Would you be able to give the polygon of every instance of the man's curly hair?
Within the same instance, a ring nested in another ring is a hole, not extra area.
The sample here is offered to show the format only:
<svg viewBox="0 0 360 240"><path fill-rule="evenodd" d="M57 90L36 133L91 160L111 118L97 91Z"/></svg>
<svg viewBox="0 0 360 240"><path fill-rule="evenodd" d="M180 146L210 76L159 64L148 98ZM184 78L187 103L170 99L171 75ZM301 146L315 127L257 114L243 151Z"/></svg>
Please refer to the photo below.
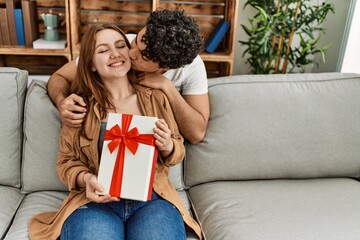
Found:
<svg viewBox="0 0 360 240"><path fill-rule="evenodd" d="M203 45L203 39L199 33L199 27L195 20L183 12L185 11L175 10L173 11L164 9L162 10L158 10L151 12L147 20L145 33L140 41L147 45L145 49L141 51L142 56L159 64L160 68L168 68L172 69L181 67L192 62L202 49Z"/></svg>

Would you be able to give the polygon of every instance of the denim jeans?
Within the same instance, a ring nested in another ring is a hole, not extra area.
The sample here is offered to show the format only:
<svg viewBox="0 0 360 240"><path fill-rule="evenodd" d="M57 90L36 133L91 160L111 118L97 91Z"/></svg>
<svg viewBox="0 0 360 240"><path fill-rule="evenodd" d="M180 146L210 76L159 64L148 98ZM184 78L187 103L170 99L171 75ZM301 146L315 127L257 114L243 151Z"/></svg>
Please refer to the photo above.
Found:
<svg viewBox="0 0 360 240"><path fill-rule="evenodd" d="M104 239L109 240L121 240L125 239L130 240L180 240L186 238L185 227L182 217L178 210L170 203L153 192L152 196L152 200L146 202L127 200L120 200L119 202L99 203L92 202L79 208L68 217L62 228L60 240L85 240L94 239L99 240Z"/></svg>

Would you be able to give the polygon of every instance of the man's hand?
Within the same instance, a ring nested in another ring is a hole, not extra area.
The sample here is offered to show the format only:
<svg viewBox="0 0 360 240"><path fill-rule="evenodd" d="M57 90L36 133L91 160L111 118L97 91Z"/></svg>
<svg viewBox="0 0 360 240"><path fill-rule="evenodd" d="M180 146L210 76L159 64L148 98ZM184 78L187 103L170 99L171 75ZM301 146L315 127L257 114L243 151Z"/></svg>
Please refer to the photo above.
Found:
<svg viewBox="0 0 360 240"><path fill-rule="evenodd" d="M163 89L167 87L168 84L172 84L171 81L164 76L163 76L161 72L145 73L141 72L136 74L138 80L138 84L145 86L150 88L163 90Z"/></svg>
<svg viewBox="0 0 360 240"><path fill-rule="evenodd" d="M61 101L59 106L58 107L60 112L62 124L64 124L71 127L81 127L83 122L86 115L86 111L87 111L85 102L84 102L83 98L75 94L71 94L71 95Z"/></svg>

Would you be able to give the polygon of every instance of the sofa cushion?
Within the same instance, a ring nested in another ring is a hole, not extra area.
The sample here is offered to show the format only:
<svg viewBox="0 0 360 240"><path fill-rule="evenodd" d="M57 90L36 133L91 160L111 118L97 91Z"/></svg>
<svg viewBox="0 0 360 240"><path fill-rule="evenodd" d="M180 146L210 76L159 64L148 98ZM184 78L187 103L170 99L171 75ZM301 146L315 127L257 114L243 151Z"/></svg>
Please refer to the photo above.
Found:
<svg viewBox="0 0 360 240"><path fill-rule="evenodd" d="M22 138L23 107L26 93L27 81L27 72L14 68L1 67L0 70L0 80L1 84L0 93L0 140L1 141L0 146L0 185L5 185L17 187L20 187L20 166L21 160Z"/></svg>
<svg viewBox="0 0 360 240"><path fill-rule="evenodd" d="M21 194L19 189L17 188L5 186L0 186L0 240L4 237L11 224L17 210L20 205L22 200L24 196Z"/></svg>
<svg viewBox="0 0 360 240"><path fill-rule="evenodd" d="M327 179L301 180L228 181L209 183L196 186L190 189L190 197L207 239L285 240L337 240L341 239L352 240L358 240L360 235L360 182L356 180L343 178L335 179Z"/></svg>
<svg viewBox="0 0 360 240"><path fill-rule="evenodd" d="M10 206L14 205L13 211L5 216L5 212L0 214L1 219L6 219L6 217L10 220L6 223L9 223L13 216L17 208L19 208L15 216L12 224L6 235L5 240L29 240L28 225L31 218L37 214L42 212L57 211L60 207L64 198L67 196L67 192L53 191L41 191L28 194L24 199L20 206L20 201L13 200L12 204L9 204L9 202L4 202L5 206ZM190 204L185 191L179 191L179 195L183 202L186 208L190 211ZM192 231L187 231L187 240L198 239L196 235ZM1 198L0 200L0 204L3 203ZM1 187L0 190L0 197L2 196L1 193ZM18 193L17 196L23 196ZM0 234L0 239L4 239L1 236ZM10 197L6 198L10 200ZM4 222L2 220L0 223Z"/></svg>
<svg viewBox="0 0 360 240"><path fill-rule="evenodd" d="M60 128L61 125L58 111L51 101L47 94L46 87L46 82L37 80L33 80L29 86L26 98L24 114L24 144L22 170L22 191L26 193L29 192L47 190L61 190L66 191L66 188L56 175L56 163L59 140Z"/></svg>
<svg viewBox="0 0 360 240"><path fill-rule="evenodd" d="M187 144L185 168L185 184L191 186L216 180L241 180L264 179L293 178L313 178L346 176L351 177L359 177L360 173L360 74L320 73L322 74L256 75L243 75L213 79L209 83L209 93L211 108L211 114L207 131L204 141L196 145Z"/></svg>
<svg viewBox="0 0 360 240"><path fill-rule="evenodd" d="M29 240L28 226L30 219L35 215L42 212L57 211L60 207L64 198L67 196L67 192L46 191L37 192L28 194L24 199L20 207L17 212L13 222L6 236L5 240Z"/></svg>
<svg viewBox="0 0 360 240"><path fill-rule="evenodd" d="M183 177L183 162L180 163L175 165L171 167L170 166L169 173L169 178L174 187L179 191L183 190L185 189Z"/></svg>

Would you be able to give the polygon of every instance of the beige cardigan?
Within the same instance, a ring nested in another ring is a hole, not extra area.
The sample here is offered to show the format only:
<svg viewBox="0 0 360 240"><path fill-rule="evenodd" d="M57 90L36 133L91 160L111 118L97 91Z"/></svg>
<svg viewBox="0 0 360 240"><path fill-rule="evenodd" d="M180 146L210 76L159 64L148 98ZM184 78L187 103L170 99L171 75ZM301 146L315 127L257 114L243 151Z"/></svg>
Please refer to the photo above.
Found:
<svg viewBox="0 0 360 240"><path fill-rule="evenodd" d="M98 140L99 136L101 119L100 120L98 105L94 98L90 98L90 107L84 125L84 129L86 137L80 134L80 128L71 128L64 125L61 131L57 164L57 172L59 177L68 188L70 192L58 212L49 212L38 214L31 219L29 225L29 231L30 239L35 240L39 239L54 240L58 238L61 232L62 226L65 221L71 213L81 206L89 202L85 194L85 188L79 188L76 184L76 177L82 171L87 170L97 175L99 165L98 158ZM190 216L183 204L174 187L168 178L169 167L179 163L183 160L185 150L183 143L183 139L180 134L168 100L163 92L159 90L155 90L139 86L135 86L141 110L144 116L153 116L164 119L167 123L172 133L172 137L174 144L174 149L171 155L163 159L159 157L157 164L153 188L154 191L177 207L182 216L185 223L189 227L201 238L201 231L199 226L195 220Z"/></svg>

